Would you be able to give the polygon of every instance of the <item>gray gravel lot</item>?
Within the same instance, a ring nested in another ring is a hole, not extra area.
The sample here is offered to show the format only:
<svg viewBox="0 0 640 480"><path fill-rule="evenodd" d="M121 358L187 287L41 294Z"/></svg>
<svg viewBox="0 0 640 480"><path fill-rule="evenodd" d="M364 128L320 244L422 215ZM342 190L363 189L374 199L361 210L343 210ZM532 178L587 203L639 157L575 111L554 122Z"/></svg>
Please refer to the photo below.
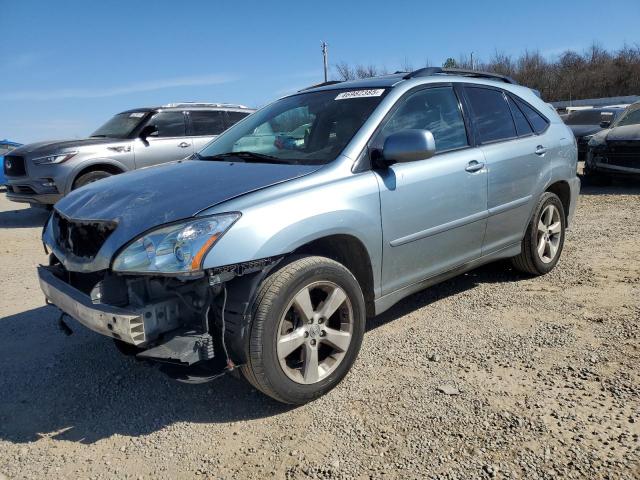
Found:
<svg viewBox="0 0 640 480"><path fill-rule="evenodd" d="M47 261L38 237L46 213L0 200L0 477L17 478L450 478L640 478L640 339L640 188L637 183L585 189L559 265L550 275L534 279L515 274L506 263L491 265L412 296L370 323L358 362L343 383L327 396L300 408L284 407L256 392L245 383L229 376L200 387L175 383L148 365L121 356L110 341L73 323L74 335L67 336L56 326L56 309L45 305L35 277L35 265Z"/></svg>

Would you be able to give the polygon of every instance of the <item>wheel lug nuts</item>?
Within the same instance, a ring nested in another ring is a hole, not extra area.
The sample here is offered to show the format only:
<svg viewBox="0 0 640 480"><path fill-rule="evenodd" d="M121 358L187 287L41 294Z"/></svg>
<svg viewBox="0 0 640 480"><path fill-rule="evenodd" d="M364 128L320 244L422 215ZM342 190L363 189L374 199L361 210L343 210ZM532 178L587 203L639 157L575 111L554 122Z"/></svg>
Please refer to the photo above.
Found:
<svg viewBox="0 0 640 480"><path fill-rule="evenodd" d="M306 339L309 335L309 332L304 331L306 332L304 332L304 336Z"/></svg>
<svg viewBox="0 0 640 480"><path fill-rule="evenodd" d="M324 323L324 319L325 321L324 317L320 317L318 320L318 323Z"/></svg>
<svg viewBox="0 0 640 480"><path fill-rule="evenodd" d="M316 344L316 340L314 339L313 338L310 342L312 346L315 346Z"/></svg>
<svg viewBox="0 0 640 480"><path fill-rule="evenodd" d="M323 329L320 333L321 338L322 337L326 336L326 333Z"/></svg>

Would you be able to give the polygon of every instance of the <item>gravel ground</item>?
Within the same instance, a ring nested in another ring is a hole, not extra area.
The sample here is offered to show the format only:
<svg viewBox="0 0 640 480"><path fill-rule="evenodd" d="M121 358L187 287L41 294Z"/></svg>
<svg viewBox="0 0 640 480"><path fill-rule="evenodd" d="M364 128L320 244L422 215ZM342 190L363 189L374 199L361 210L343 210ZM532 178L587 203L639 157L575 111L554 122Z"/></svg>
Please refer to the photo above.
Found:
<svg viewBox="0 0 640 480"><path fill-rule="evenodd" d="M200 387L175 383L150 366L120 356L110 341L77 325L71 337L58 330L56 309L44 306L35 275L35 265L46 260L38 236L46 214L0 199L0 372L0 478L186 478L529 478L640 478L640 372L638 368L640 311L640 187L620 184L607 189L585 188L560 264L549 276L531 279L515 274L506 263L487 266L408 298L370 323L359 359L345 381L325 397L300 408L282 407L231 376Z"/></svg>

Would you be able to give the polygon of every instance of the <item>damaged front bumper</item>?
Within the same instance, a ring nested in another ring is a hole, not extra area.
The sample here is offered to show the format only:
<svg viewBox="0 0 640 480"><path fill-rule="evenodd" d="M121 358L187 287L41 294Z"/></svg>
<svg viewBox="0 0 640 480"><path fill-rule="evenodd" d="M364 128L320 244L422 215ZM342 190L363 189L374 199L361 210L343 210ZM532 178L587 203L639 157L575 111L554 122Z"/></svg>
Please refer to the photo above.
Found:
<svg viewBox="0 0 640 480"><path fill-rule="evenodd" d="M126 310L118 307L101 304L94 304L90 297L57 277L54 273L54 267L39 266L38 273L40 286L46 297L48 302L53 304L65 313L78 321L88 328L98 333L138 346L147 343L143 314Z"/></svg>
<svg viewBox="0 0 640 480"><path fill-rule="evenodd" d="M186 297L179 295L174 298L162 298L137 306L130 305L122 307L100 302L111 293L107 290L115 287L104 286L105 280L99 281L88 294L65 280L66 271L58 265L38 267L39 283L48 303L53 304L66 314L93 331L137 347L139 350L136 356L140 358L189 366L214 358L214 339L203 326L194 307L189 311L183 311Z"/></svg>

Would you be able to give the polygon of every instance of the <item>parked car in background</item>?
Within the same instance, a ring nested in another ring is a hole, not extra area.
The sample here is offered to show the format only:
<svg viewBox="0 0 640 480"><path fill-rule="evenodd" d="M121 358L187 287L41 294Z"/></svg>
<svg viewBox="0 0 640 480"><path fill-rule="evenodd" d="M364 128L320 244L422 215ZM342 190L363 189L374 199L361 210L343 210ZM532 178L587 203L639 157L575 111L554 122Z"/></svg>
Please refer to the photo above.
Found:
<svg viewBox="0 0 640 480"><path fill-rule="evenodd" d="M555 267L562 252L566 229L573 219L580 182L576 175L577 152L571 131L535 93L506 77L475 71L428 68L416 71L348 82L330 82L275 101L225 132L188 161L176 162L100 181L72 193L58 203L43 232L43 242L52 253L49 266L38 267L40 283L47 300L95 331L113 338L122 350L148 360L175 363L172 375L193 380L193 365L207 366L219 359L229 370L238 367L246 379L259 390L282 402L301 405L336 387L355 362L364 335L366 318L382 313L407 295L488 262L511 257L514 267L530 275L544 275Z"/></svg>
<svg viewBox="0 0 640 480"><path fill-rule="evenodd" d="M16 148L22 145L22 144L10 141L5 139L6 140L0 140L0 162L4 162L4 156ZM4 175L3 171L0 171L0 186L4 186L6 182L6 178Z"/></svg>
<svg viewBox="0 0 640 480"><path fill-rule="evenodd" d="M606 108L595 108L575 110L565 116L563 120L571 129L576 139L578 147L578 161L585 161L588 148L587 144L589 140L593 135L612 123L624 110L624 108L616 107L608 107Z"/></svg>
<svg viewBox="0 0 640 480"><path fill-rule="evenodd" d="M133 109L117 114L86 139L38 142L22 146L4 157L4 172L7 178L7 196L10 200L38 205L52 205L70 191L103 178L128 171L185 158L197 151L222 132L254 111L242 105L207 103L175 103L159 107Z"/></svg>
<svg viewBox="0 0 640 480"><path fill-rule="evenodd" d="M640 176L640 101L626 108L611 125L603 122L602 126L607 128L593 135L588 142L588 150L584 172L585 178L596 183L609 183L613 176Z"/></svg>

